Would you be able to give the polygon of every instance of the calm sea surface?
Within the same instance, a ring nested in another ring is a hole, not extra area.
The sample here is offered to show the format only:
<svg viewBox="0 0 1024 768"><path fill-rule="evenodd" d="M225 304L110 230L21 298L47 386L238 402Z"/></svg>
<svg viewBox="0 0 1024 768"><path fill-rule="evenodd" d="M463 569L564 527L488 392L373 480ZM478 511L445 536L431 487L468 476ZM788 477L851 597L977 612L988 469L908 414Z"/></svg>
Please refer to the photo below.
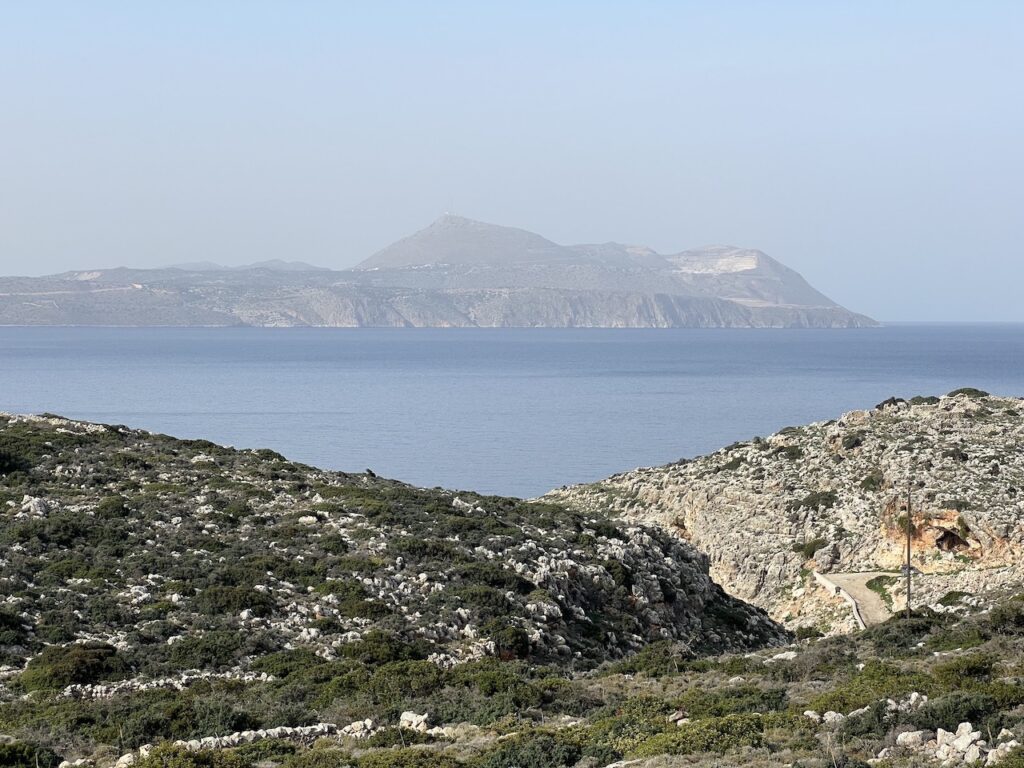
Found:
<svg viewBox="0 0 1024 768"><path fill-rule="evenodd" d="M241 447L270 447L296 460L324 467L360 471L366 468L416 484L531 496L563 484L592 480L637 466L665 463L794 424L835 417L844 411L871 406L891 395L940 394L961 386L976 386L999 394L1024 395L1024 325L899 325L869 330L690 330L176 329L0 328L0 411L52 412L83 419L125 424L184 437L200 437Z"/></svg>

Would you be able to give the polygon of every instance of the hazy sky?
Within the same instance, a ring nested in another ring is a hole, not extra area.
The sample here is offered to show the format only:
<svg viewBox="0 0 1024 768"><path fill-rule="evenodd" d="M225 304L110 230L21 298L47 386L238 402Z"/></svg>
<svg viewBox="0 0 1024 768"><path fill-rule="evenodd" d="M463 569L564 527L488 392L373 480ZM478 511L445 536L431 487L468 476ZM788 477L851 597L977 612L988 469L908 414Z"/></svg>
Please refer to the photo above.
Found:
<svg viewBox="0 0 1024 768"><path fill-rule="evenodd" d="M272 2L52 2L0 4L0 266L3 273L38 274L76 268L212 260L233 264L273 258L299 259L334 268L348 266L451 209L465 216L531 229L561 243L621 241L669 252L713 242L757 247L784 261L842 304L883 319L1024 320L1024 2L1008 2L739 2Z"/></svg>

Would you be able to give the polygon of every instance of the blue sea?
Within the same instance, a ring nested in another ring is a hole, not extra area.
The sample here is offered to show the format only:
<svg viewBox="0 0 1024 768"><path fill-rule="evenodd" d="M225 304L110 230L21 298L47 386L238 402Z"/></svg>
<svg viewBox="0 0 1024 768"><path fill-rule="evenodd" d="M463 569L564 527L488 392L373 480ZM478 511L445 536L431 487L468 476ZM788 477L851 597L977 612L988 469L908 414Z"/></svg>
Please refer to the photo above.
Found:
<svg viewBox="0 0 1024 768"><path fill-rule="evenodd" d="M376 472L421 486L439 486L532 497L559 485L593 480L638 466L667 463L789 425L835 417L847 410L870 407L891 395L940 394L965 385L1008 395L1024 395L1024 325L977 325L901 325L859 330L408 329L0 328L0 411L56 413L244 447L269 447L299 461L335 469Z"/></svg>

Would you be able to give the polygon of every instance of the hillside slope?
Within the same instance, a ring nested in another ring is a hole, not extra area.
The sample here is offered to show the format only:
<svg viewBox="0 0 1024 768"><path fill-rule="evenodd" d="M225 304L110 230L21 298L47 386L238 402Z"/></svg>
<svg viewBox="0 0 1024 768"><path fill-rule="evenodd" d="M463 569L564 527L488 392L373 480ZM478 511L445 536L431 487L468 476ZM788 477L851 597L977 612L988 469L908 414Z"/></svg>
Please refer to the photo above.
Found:
<svg viewBox="0 0 1024 768"><path fill-rule="evenodd" d="M661 530L549 504L414 488L372 476L324 472L289 462L270 451L237 451L206 443L48 417L3 416L0 420L0 663L0 765L10 768L150 768L652 768L803 765L812 768L861 765L868 759L898 768L979 763L1020 766L1024 714L1024 598L1002 588L855 635L806 639L779 650L786 637L763 613L723 594L706 576L707 560Z"/></svg>

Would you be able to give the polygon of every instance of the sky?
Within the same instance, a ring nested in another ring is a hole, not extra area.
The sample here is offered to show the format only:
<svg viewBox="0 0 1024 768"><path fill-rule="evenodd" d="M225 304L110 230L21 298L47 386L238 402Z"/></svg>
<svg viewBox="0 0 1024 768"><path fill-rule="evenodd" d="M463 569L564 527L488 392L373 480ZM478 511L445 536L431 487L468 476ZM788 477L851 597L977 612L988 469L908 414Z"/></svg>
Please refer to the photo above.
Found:
<svg viewBox="0 0 1024 768"><path fill-rule="evenodd" d="M1023 321L1024 229L1024 3L1012 1L708 2L359 2L180 0L172 3L35 1L0 3L0 273L25 274L210 260L231 265L278 258L343 269L448 212L537 232L559 243L619 241L669 253L715 242L758 248L797 270L835 301L883 320Z"/></svg>

